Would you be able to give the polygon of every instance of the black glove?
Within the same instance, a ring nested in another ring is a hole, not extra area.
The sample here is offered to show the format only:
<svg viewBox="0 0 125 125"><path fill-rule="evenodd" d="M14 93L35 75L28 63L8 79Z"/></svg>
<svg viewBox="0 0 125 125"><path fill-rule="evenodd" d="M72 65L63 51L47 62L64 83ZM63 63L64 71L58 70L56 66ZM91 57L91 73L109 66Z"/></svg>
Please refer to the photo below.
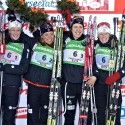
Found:
<svg viewBox="0 0 125 125"><path fill-rule="evenodd" d="M59 83L62 84L63 83L63 79L60 77L58 77L56 78Z"/></svg>
<svg viewBox="0 0 125 125"><path fill-rule="evenodd" d="M0 63L0 71L3 71L3 63Z"/></svg>

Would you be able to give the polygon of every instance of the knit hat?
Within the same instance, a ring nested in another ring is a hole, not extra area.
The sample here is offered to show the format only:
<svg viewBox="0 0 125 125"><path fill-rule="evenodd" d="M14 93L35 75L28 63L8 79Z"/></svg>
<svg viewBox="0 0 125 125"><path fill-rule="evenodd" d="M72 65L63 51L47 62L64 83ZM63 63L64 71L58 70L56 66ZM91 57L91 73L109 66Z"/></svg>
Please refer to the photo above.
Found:
<svg viewBox="0 0 125 125"><path fill-rule="evenodd" d="M84 28L84 21L83 17L77 16L73 18L70 25L70 27L71 29L73 25L77 23L82 25Z"/></svg>
<svg viewBox="0 0 125 125"><path fill-rule="evenodd" d="M40 35L42 35L47 32L54 31L53 28L53 26L49 23L44 23L44 24L40 26Z"/></svg>
<svg viewBox="0 0 125 125"><path fill-rule="evenodd" d="M22 27L21 21L20 23L18 20L14 20L16 21L10 21L8 25L8 29L10 29L14 27L17 27L21 29Z"/></svg>
<svg viewBox="0 0 125 125"><path fill-rule="evenodd" d="M98 35L100 33L109 33L110 34L111 32L110 28L110 24L106 22L102 22L98 24L97 27L97 31Z"/></svg>

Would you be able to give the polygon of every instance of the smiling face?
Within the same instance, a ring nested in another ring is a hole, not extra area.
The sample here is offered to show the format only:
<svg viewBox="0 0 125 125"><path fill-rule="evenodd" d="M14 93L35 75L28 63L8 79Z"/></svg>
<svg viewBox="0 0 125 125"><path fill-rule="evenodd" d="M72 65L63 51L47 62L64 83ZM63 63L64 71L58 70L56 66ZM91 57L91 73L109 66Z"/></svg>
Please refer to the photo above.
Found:
<svg viewBox="0 0 125 125"><path fill-rule="evenodd" d="M74 23L76 24L73 24L72 29L71 29L74 39L76 39L80 38L83 33L83 25L78 23Z"/></svg>
<svg viewBox="0 0 125 125"><path fill-rule="evenodd" d="M98 36L98 37L101 42L102 44L103 42L103 44L108 42L110 35L109 33L101 32L103 33L99 33Z"/></svg>
<svg viewBox="0 0 125 125"><path fill-rule="evenodd" d="M9 29L10 38L13 40L18 40L20 36L21 32L21 29L18 27L11 27L13 28Z"/></svg>
<svg viewBox="0 0 125 125"><path fill-rule="evenodd" d="M54 41L54 32L52 31L48 31L50 32L46 32L41 36L42 42L43 42L49 45L51 45Z"/></svg>

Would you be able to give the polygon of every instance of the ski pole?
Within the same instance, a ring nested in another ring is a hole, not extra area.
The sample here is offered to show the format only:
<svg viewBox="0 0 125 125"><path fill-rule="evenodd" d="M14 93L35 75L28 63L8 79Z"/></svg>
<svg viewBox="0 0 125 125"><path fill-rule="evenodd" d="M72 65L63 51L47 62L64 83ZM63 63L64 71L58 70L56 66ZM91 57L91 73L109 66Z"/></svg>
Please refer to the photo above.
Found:
<svg viewBox="0 0 125 125"><path fill-rule="evenodd" d="M3 80L3 71L1 71L0 74L0 84L1 82L0 87L0 121L1 125L2 125L2 88L3 84L2 86Z"/></svg>
<svg viewBox="0 0 125 125"><path fill-rule="evenodd" d="M1 37L0 44L0 56L5 53L5 34L4 30L5 18L5 13L3 5L2 7L2 3L0 0L0 11L1 9L0 16L0 32L1 36L0 37ZM3 71L0 71L0 125L2 125L2 93L3 79Z"/></svg>

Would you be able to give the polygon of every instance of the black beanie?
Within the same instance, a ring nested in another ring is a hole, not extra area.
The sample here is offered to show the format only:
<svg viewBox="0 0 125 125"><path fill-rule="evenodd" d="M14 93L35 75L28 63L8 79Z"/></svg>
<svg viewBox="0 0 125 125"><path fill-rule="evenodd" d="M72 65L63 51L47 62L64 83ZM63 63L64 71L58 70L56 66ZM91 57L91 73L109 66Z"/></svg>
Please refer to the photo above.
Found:
<svg viewBox="0 0 125 125"><path fill-rule="evenodd" d="M74 17L71 22L70 28L72 28L73 25L77 23L82 25L84 28L84 21L83 17Z"/></svg>
<svg viewBox="0 0 125 125"><path fill-rule="evenodd" d="M54 31L53 28L53 26L49 23L44 23L44 24L40 26L40 35L42 35L47 32Z"/></svg>

